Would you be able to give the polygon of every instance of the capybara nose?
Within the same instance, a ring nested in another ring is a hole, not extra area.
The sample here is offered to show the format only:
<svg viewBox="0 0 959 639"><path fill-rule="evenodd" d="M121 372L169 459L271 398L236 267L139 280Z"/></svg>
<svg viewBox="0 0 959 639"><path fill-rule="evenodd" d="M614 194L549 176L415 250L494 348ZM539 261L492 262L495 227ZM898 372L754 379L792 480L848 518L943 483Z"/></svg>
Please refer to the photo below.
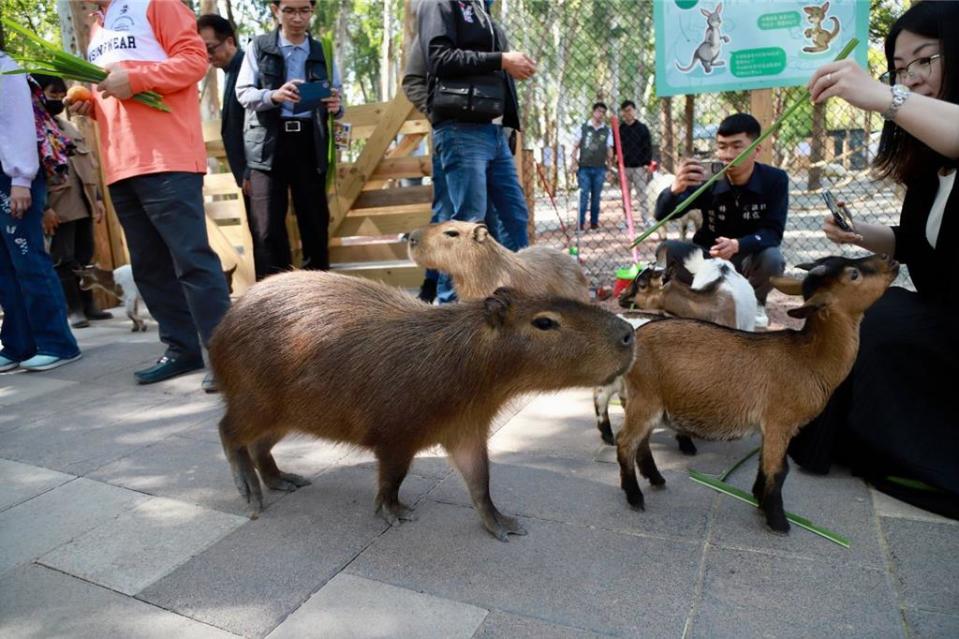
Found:
<svg viewBox="0 0 959 639"><path fill-rule="evenodd" d="M408 233L403 233L400 237L401 240L404 241L409 241L410 237L410 233L406 232Z"/></svg>
<svg viewBox="0 0 959 639"><path fill-rule="evenodd" d="M633 328L629 326L624 334L621 339L622 345L626 347L632 347L635 340L635 332Z"/></svg>

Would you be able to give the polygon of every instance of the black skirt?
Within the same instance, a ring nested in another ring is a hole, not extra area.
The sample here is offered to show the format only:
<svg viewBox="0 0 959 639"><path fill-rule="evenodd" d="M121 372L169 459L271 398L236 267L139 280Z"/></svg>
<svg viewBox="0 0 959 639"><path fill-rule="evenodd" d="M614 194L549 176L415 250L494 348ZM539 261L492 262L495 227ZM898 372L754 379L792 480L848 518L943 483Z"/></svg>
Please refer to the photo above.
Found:
<svg viewBox="0 0 959 639"><path fill-rule="evenodd" d="M790 445L789 454L800 466L813 472L826 473L834 461L845 465L883 491L917 506L959 519L959 345L955 315L905 289L893 287L867 311L861 326L859 355L849 376L837 389L821 415L802 429ZM908 480L919 480L936 490L920 487Z"/></svg>

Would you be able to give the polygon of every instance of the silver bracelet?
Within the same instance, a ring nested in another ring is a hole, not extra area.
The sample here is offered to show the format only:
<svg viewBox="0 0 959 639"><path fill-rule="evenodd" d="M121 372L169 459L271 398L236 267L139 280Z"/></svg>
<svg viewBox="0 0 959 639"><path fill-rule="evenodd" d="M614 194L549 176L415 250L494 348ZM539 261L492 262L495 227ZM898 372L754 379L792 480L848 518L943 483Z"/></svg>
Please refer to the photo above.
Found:
<svg viewBox="0 0 959 639"><path fill-rule="evenodd" d="M906 101L911 93L909 89L903 85L899 84L895 84L889 88L892 96L892 100L889 106L880 116L887 121L893 121L897 115L898 111Z"/></svg>

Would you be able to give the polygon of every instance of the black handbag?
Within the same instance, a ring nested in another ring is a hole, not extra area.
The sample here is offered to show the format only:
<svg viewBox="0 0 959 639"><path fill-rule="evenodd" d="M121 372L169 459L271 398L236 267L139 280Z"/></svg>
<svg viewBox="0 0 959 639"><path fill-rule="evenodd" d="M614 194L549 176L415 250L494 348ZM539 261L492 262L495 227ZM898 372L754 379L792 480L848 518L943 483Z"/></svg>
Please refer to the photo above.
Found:
<svg viewBox="0 0 959 639"><path fill-rule="evenodd" d="M455 120L463 122L487 123L504 115L505 110L506 90L505 80L501 73L493 73L458 78L437 78L431 106L431 114L434 121L445 120Z"/></svg>

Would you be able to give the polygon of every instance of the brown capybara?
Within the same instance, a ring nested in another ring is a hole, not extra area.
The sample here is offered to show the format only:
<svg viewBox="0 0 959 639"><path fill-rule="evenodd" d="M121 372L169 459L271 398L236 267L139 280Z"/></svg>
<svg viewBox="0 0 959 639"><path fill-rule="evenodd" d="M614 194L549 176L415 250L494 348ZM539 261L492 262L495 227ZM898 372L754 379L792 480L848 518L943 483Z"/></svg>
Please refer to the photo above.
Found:
<svg viewBox="0 0 959 639"><path fill-rule="evenodd" d="M227 313L210 343L210 358L227 406L220 424L221 439L239 491L251 505L254 517L263 506L259 477L271 489L291 491L310 482L278 469L270 451L288 433L303 433L372 450L379 463L379 490L374 507L389 523L411 518L410 509L399 501L398 491L416 452L440 444L463 477L486 528L501 541L509 534L525 534L515 519L500 514L489 493L487 441L491 420L508 400L520 394L604 383L628 371L633 359L634 331L628 323L601 309L568 299L524 296L510 289L500 289L486 299L439 307L426 306L399 289L363 279L315 271L302 271L275 275L252 287Z"/></svg>
<svg viewBox="0 0 959 639"><path fill-rule="evenodd" d="M514 253L492 238L485 224L459 221L448 221L418 228L408 234L408 251L411 259L418 265L448 273L452 276L457 295L462 300L482 298L504 285L524 292L559 296L586 302L590 301L588 282L576 259L555 248L540 245L528 247Z"/></svg>

